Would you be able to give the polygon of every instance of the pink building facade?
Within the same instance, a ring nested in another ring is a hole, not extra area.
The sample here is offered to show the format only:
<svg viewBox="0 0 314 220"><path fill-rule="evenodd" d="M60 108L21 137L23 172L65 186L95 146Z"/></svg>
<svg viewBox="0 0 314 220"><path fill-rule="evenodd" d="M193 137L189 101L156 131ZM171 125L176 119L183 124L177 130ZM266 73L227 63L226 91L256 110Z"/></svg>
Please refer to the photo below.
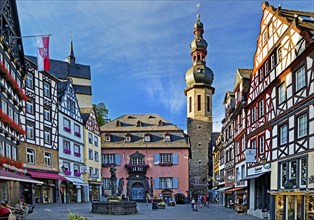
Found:
<svg viewBox="0 0 314 220"><path fill-rule="evenodd" d="M116 119L101 127L102 151L102 180L104 189L102 194L111 195L112 189L112 184L110 169L114 166L117 179L116 182L116 193L131 200L140 201L146 201L152 199L161 199L169 201L169 197L175 198L176 203L184 203L189 195L189 169L190 147L188 143L188 139L183 130L175 126L159 116L154 114L134 114L130 115L124 115Z"/></svg>

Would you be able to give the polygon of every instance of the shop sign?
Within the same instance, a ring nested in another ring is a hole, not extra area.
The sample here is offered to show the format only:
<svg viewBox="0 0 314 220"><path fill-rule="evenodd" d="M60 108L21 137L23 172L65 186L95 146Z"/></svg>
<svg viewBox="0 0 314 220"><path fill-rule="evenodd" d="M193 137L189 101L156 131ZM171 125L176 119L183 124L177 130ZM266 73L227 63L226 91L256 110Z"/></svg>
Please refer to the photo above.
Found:
<svg viewBox="0 0 314 220"><path fill-rule="evenodd" d="M262 172L262 167L255 167L255 173L259 173Z"/></svg>
<svg viewBox="0 0 314 220"><path fill-rule="evenodd" d="M314 183L314 176L312 175L310 176L308 181L310 182L308 183Z"/></svg>
<svg viewBox="0 0 314 220"><path fill-rule="evenodd" d="M249 163L253 163L257 161L255 161L256 153L256 149L254 148L250 148L252 149L247 149L245 150L246 162Z"/></svg>

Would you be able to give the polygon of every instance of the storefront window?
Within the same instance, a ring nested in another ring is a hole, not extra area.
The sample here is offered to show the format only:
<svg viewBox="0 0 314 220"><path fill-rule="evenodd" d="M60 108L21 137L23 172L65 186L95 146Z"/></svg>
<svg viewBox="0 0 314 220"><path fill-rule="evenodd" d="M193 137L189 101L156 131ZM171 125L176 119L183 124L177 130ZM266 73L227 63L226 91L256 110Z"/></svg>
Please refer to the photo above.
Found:
<svg viewBox="0 0 314 220"><path fill-rule="evenodd" d="M276 199L276 219L284 219L284 197L282 196L277 196Z"/></svg>
<svg viewBox="0 0 314 220"><path fill-rule="evenodd" d="M284 186L287 179L287 163L283 163L282 165L281 163L281 188L283 188L283 186Z"/></svg>
<svg viewBox="0 0 314 220"><path fill-rule="evenodd" d="M0 182L0 199L3 200L8 200L8 189L7 182Z"/></svg>
<svg viewBox="0 0 314 220"><path fill-rule="evenodd" d="M306 196L305 199L305 220L310 220L314 219L314 196Z"/></svg>
<svg viewBox="0 0 314 220"><path fill-rule="evenodd" d="M302 196L287 196L287 204L286 215L288 220L302 219L303 208L302 203Z"/></svg>
<svg viewBox="0 0 314 220"><path fill-rule="evenodd" d="M307 169L306 163L306 159L304 158L300 160L300 171L301 169L300 176L300 186L306 187L307 177L306 171Z"/></svg>

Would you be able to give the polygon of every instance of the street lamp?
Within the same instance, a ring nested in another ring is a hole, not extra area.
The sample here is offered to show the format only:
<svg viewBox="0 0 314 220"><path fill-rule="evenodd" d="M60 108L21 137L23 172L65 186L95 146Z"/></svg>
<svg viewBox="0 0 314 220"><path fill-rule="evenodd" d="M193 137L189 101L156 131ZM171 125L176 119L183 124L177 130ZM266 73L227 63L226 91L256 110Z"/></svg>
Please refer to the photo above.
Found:
<svg viewBox="0 0 314 220"><path fill-rule="evenodd" d="M261 161L264 168L269 169L270 168L270 164L268 162L267 164L267 159L264 154Z"/></svg>

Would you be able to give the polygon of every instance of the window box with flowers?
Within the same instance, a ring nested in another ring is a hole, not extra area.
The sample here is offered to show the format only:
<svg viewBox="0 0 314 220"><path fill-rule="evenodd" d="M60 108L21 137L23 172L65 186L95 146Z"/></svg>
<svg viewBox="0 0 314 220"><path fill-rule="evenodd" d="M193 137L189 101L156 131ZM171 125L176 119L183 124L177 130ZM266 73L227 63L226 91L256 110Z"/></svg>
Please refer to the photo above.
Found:
<svg viewBox="0 0 314 220"><path fill-rule="evenodd" d="M170 162L161 162L160 161L159 166L171 166L174 164Z"/></svg>
<svg viewBox="0 0 314 220"><path fill-rule="evenodd" d="M65 170L63 171L65 175L71 175L71 171L69 170Z"/></svg>
<svg viewBox="0 0 314 220"><path fill-rule="evenodd" d="M71 128L67 127L64 127L64 131L71 133L69 132L71 132Z"/></svg>
<svg viewBox="0 0 314 220"><path fill-rule="evenodd" d="M71 150L69 149L65 149L62 151L66 154L71 154Z"/></svg>
<svg viewBox="0 0 314 220"><path fill-rule="evenodd" d="M81 137L81 134L79 132L75 132L74 135L78 137Z"/></svg>
<svg viewBox="0 0 314 220"><path fill-rule="evenodd" d="M77 176L81 176L81 173L79 172L74 172L74 175Z"/></svg>
<svg viewBox="0 0 314 220"><path fill-rule="evenodd" d="M80 157L81 156L80 152L74 152L74 156Z"/></svg>

